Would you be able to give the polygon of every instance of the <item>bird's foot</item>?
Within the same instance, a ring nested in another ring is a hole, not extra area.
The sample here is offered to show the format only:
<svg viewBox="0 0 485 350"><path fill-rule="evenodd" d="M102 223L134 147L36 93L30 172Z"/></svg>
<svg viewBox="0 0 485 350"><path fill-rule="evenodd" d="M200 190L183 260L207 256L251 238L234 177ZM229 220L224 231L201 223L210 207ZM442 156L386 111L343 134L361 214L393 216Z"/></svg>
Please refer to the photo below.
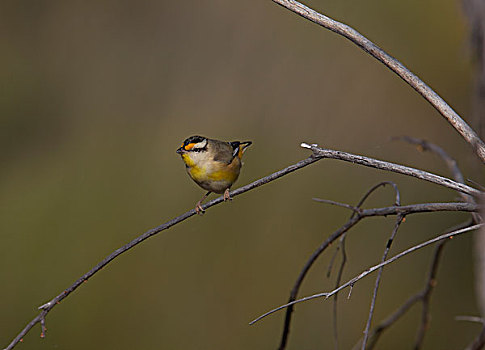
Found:
<svg viewBox="0 0 485 350"><path fill-rule="evenodd" d="M224 193L224 197L223 195L224 201L232 200L232 199L230 195L229 189L226 189Z"/></svg>
<svg viewBox="0 0 485 350"><path fill-rule="evenodd" d="M195 210L198 215L203 215L205 212L206 211L202 208L201 203L203 201L199 201L199 203L198 201L195 207Z"/></svg>

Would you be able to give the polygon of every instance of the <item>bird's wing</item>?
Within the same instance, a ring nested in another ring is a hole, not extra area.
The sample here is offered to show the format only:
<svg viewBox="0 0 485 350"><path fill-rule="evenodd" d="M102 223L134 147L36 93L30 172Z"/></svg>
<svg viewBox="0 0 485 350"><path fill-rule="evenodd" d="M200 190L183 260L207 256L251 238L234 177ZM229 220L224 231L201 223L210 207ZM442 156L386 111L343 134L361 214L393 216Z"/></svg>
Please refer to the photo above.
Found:
<svg viewBox="0 0 485 350"><path fill-rule="evenodd" d="M212 145L214 148L215 153L214 160L216 161L223 162L229 164L231 163L234 157L233 152L234 150L230 143L226 142L219 141L213 140Z"/></svg>

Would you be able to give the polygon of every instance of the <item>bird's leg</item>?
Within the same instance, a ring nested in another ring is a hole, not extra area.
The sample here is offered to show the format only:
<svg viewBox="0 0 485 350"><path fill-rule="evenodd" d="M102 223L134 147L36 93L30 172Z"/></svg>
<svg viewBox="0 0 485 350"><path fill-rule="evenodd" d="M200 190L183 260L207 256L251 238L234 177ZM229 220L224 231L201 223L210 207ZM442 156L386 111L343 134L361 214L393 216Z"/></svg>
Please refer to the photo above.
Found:
<svg viewBox="0 0 485 350"><path fill-rule="evenodd" d="M227 188L224 193L224 201L231 200L233 199L230 196L229 188Z"/></svg>
<svg viewBox="0 0 485 350"><path fill-rule="evenodd" d="M211 192L209 190L196 204L195 209L196 213L200 215L204 214L205 210L203 209L201 205L202 203L207 197Z"/></svg>

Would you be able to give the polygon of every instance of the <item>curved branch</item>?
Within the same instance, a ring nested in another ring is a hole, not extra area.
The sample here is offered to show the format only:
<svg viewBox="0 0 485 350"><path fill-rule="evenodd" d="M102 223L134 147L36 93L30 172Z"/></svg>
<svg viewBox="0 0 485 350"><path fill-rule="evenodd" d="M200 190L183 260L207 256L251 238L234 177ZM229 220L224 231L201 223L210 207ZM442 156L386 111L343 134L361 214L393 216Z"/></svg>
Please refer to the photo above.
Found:
<svg viewBox="0 0 485 350"><path fill-rule="evenodd" d="M395 192L395 205L400 205L400 192L397 185L390 181L385 181L375 185L366 192L355 207L349 206L348 209L354 210L350 218L351 220L359 211L354 208L360 209L369 196L381 187L388 185L392 186ZM340 285L344 270L347 260L347 256L345 247L346 233L344 233L340 238L339 246L337 248L334 256L331 261L327 275L329 275L337 251L341 248L342 254L342 259L335 283L335 289ZM338 350L338 327L337 316L338 294L335 294L333 300L333 321L332 319L334 334L334 346L335 350ZM282 336L282 342L286 343L290 326L285 324L284 332ZM338 205L342 205L342 203L331 201L327 203ZM288 315L290 309L288 307L287 313ZM313 199L318 201L320 199Z"/></svg>
<svg viewBox="0 0 485 350"><path fill-rule="evenodd" d="M292 317L293 307L290 303L295 300L300 287L309 270L320 255L337 239L342 236L361 220L360 216L354 214L351 219L328 237L312 254L303 267L298 276L291 291L287 310L284 323L284 327L279 349L285 349L288 337L291 320Z"/></svg>
<svg viewBox="0 0 485 350"><path fill-rule="evenodd" d="M293 307L300 286L306 274L314 262L323 251L327 248L337 239L348 231L364 217L375 216L379 215L383 216L400 214L405 215L415 213L420 211L422 212L437 211L428 209L432 207L436 209L440 208L444 211L454 211L458 208L457 205L461 208L459 211L477 211L481 208L475 204L465 203L427 203L408 206L396 206L384 208L368 209L353 211L358 215L353 215L350 220L332 234L319 246L308 260L300 273L290 294L290 301L281 308L288 307L286 315L283 335L279 349L285 349ZM251 325L271 313L268 313L250 323Z"/></svg>
<svg viewBox="0 0 485 350"><path fill-rule="evenodd" d="M453 158L439 146L428 141L423 139L407 136L401 136L399 137L394 137L390 140L402 140L410 144L418 146L418 150L423 151L428 151L436 154L443 160L456 181L461 183L465 183L465 180L461 171L457 164L456 160Z"/></svg>
<svg viewBox="0 0 485 350"><path fill-rule="evenodd" d="M364 332L364 335L361 348L363 350L365 350L367 343L372 320L374 313L377 296L378 291L383 272L383 267L381 267L378 272L373 292L373 296L372 296L370 309L367 321ZM387 256L391 248L391 246L397 234L398 230L400 226L403 222L405 217L399 213L395 224L394 228L388 241L385 248L384 253L380 261L383 262L387 259Z"/></svg>
<svg viewBox="0 0 485 350"><path fill-rule="evenodd" d="M311 149L315 157L341 160L366 166L398 173L418 178L430 182L467 194L474 196L478 196L482 195L482 192L476 189L444 177L439 176L428 172L405 166L358 155L351 154L346 152L320 148L315 144L310 145L302 142L301 147Z"/></svg>
<svg viewBox="0 0 485 350"><path fill-rule="evenodd" d="M58 304L75 290L83 283L107 265L117 257L140 243L162 231L167 229L187 219L196 214L196 211L193 209L161 225L146 232L120 248L116 250L108 256L77 280L70 286L61 293L48 302L39 307L40 313L28 324L24 328L12 341L4 350L8 350L13 349L32 328L38 323L44 324L46 315ZM231 192L231 197L234 197L270 182L313 163L320 159L311 156L299 162L245 186L239 188ZM224 201L223 195L203 205L203 209L207 209ZM42 329L41 336L44 336L44 326Z"/></svg>
<svg viewBox="0 0 485 350"><path fill-rule="evenodd" d="M376 216L399 215L405 215L419 213L445 211L454 211L477 212L482 208L480 205L473 203L456 202L448 203L429 203L415 204L403 206L394 206L378 208L362 209L356 208L342 203L314 198L315 201L325 203L336 205L352 210L361 218Z"/></svg>
<svg viewBox="0 0 485 350"><path fill-rule="evenodd" d="M270 182L322 159L325 158L331 158L344 160L376 168L397 172L439 184L446 187L465 193L478 196L481 192L471 187L457 183L449 179L419 170L395 164L338 151L325 150L312 146L304 144L306 148L311 148L313 152L311 156L270 175L257 180L252 183L237 189L231 192L231 196L235 197L246 192ZM196 214L195 210L193 209L165 223L146 232L125 245L116 250L78 279L70 286L61 293L46 303L39 307L40 313L28 324L24 328L12 341L4 350L8 350L13 349L30 330L34 326L38 323L44 324L46 315L58 304L75 290L82 284L120 255L147 239L187 219ZM223 195L209 202L202 206L204 210L223 202Z"/></svg>
<svg viewBox="0 0 485 350"><path fill-rule="evenodd" d="M251 325L268 316L278 311L296 304L299 303L310 300L323 297L327 299L338 292L347 287L352 287L359 280L384 266L394 262L404 256L431 244L460 235L469 231L475 230L485 225L485 224L477 224L472 226L447 233L434 238L412 247L379 264L372 266L339 287L329 292L319 293L296 300L273 309L258 317L249 323Z"/></svg>
<svg viewBox="0 0 485 350"><path fill-rule="evenodd" d="M360 47L381 62L395 73L413 88L422 96L453 126L472 147L481 160L485 163L485 145L472 128L431 88L396 59L388 54L383 50L350 26L344 24L319 13L308 7L294 0L271 0L274 2L303 17L321 26L345 37Z"/></svg>
<svg viewBox="0 0 485 350"><path fill-rule="evenodd" d="M401 318L409 309L419 301L423 301L422 320L428 322L428 317L427 313L429 306L429 299L437 281L435 280L439 263L444 245L447 241L441 241L436 247L432 260L431 267L423 289L411 297L394 312L378 325L373 331L367 349L373 349L382 333ZM422 324L421 327L426 330Z"/></svg>
<svg viewBox="0 0 485 350"><path fill-rule="evenodd" d="M460 169L457 164L456 160L450 156L439 146L425 140L417 138L406 136L392 138L398 140L400 139L411 144L417 145L419 150L425 151L429 151L438 155L445 163L452 175L455 181L460 183L465 184L465 180L463 175ZM475 199L472 197L463 193L459 193L465 201L471 203L476 203ZM477 213L472 213L472 216L475 223L482 222L480 215Z"/></svg>

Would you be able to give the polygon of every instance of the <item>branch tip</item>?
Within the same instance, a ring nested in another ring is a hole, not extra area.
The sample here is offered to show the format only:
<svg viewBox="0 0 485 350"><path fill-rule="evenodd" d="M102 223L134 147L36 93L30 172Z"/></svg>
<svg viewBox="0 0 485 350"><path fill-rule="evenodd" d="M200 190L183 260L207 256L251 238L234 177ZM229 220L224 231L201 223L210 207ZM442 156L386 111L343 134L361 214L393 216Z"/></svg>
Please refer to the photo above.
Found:
<svg viewBox="0 0 485 350"><path fill-rule="evenodd" d="M51 301L48 302L38 307L39 310L46 310L50 308L53 302Z"/></svg>
<svg viewBox="0 0 485 350"><path fill-rule="evenodd" d="M349 287L349 298L355 283L370 274L382 267L391 263L410 253L434 243L441 241L454 235L456 236L479 228L485 225L485 224L477 224L447 233L413 246L408 249L401 252L379 264L372 266L339 287L329 292L323 292L300 298L275 308L263 314L254 320L253 320L251 324L255 323L260 320L280 310L285 309L296 304L323 297L326 299L343 289Z"/></svg>
<svg viewBox="0 0 485 350"><path fill-rule="evenodd" d="M311 144L311 145L304 142L302 142L300 146L303 148L312 149L314 147L318 147L318 144Z"/></svg>
<svg viewBox="0 0 485 350"><path fill-rule="evenodd" d="M477 316L469 316L459 315L461 316L456 316L455 319L457 321L464 321L480 323L485 324L485 319L482 318Z"/></svg>

